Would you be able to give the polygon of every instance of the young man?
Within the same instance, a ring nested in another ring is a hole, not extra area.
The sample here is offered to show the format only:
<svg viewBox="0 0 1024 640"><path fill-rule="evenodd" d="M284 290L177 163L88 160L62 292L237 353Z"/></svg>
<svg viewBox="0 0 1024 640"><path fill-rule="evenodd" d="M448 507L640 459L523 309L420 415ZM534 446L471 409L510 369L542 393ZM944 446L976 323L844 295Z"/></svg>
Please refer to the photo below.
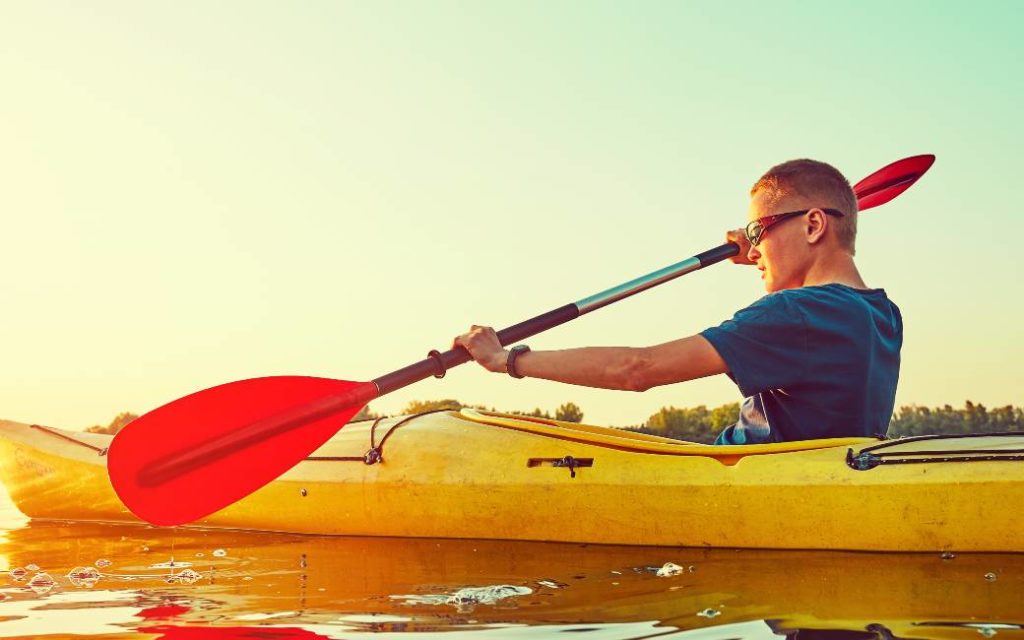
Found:
<svg viewBox="0 0 1024 640"><path fill-rule="evenodd" d="M554 351L504 350L491 327L476 326L453 341L467 349L476 361L490 371L600 388L642 391L652 387L724 373L730 376L744 396L738 422L721 432L715 444L746 444L848 436L868 436L885 433L892 414L902 346L902 319L899 311L882 289L867 289L854 263L857 211L856 199L847 179L831 165L811 160L793 160L772 168L752 186L748 227L727 233L727 240L740 245L740 252L732 262L758 266L768 294L720 325L692 336L647 348L591 347Z"/></svg>

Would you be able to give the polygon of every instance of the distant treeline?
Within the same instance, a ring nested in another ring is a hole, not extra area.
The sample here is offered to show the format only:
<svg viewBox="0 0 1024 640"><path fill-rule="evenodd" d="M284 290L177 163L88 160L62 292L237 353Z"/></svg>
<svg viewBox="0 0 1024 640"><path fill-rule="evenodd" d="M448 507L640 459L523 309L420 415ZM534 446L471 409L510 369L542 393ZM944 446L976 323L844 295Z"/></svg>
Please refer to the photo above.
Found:
<svg viewBox="0 0 1024 640"><path fill-rule="evenodd" d="M464 408L470 408L494 412L499 411L492 407L488 407L481 405L466 405L454 399L443 399L428 401L411 401L396 415L411 415L436 410L458 410ZM558 420L568 422L583 422L583 412L577 405L571 402L567 402L556 409L553 413L536 408L531 411L500 411L504 413ZM96 425L86 428L87 432L107 434L115 434L126 425L140 416L130 412L121 412L107 425ZM367 405L351 420L355 421L375 419L383 416L372 411Z"/></svg>
<svg viewBox="0 0 1024 640"><path fill-rule="evenodd" d="M933 408L912 405L900 407L893 416L887 434L892 437L932 434L956 434L989 432L1024 431L1024 408L1009 405L990 409L967 400L962 410L949 405ZM703 405L691 408L664 407L650 417L641 425L623 427L629 430L692 442L711 443L722 429L736 422L739 409L739 403L731 403L710 409ZM584 414L579 406L570 401L551 412L537 408L530 411L501 411L506 413L572 422L582 422ZM463 408L497 411L492 407L464 404L454 399L412 401L399 413L403 415L441 409L457 410ZM86 431L113 434L139 416L129 412L122 412L107 426L95 425ZM375 419L380 416L366 407L353 420Z"/></svg>
<svg viewBox="0 0 1024 640"><path fill-rule="evenodd" d="M109 434L116 434L119 430L132 421L140 416L130 412L121 412L107 425L96 425L86 428L85 431L94 433Z"/></svg>
<svg viewBox="0 0 1024 640"><path fill-rule="evenodd" d="M989 432L1024 431L1024 408L1009 405L990 409L981 404L976 404L968 400L963 409L956 409L947 404L940 408L931 408L914 405L900 407L890 423L888 435L892 437L933 434L955 434Z"/></svg>
<svg viewBox="0 0 1024 640"><path fill-rule="evenodd" d="M957 409L947 404L939 408L931 408L913 405L899 407L890 422L887 435L892 438L907 436L933 434L957 434L989 432L1024 431L1024 408L1007 406L990 409L967 400L963 409ZM708 443L712 442L721 430L736 422L739 407L738 403L730 403L710 410L702 405L695 408L666 407L650 417L643 425L626 429L683 440Z"/></svg>
<svg viewBox="0 0 1024 640"><path fill-rule="evenodd" d="M553 415L549 412L536 408L531 411L511 410L500 410L482 405L472 405L464 404L454 399L442 399L444 400L420 401L411 401L400 411L398 415L410 415L437 410L458 410L465 408L504 413L579 423L583 420L583 413L579 406L571 402L567 402L556 409ZM368 406L355 416L353 420L377 419L380 415L372 412Z"/></svg>
<svg viewBox="0 0 1024 640"><path fill-rule="evenodd" d="M692 408L664 407L648 418L644 424L625 428L629 430L692 442L711 444L724 428L737 422L739 410L739 402L722 405L710 410L704 405Z"/></svg>

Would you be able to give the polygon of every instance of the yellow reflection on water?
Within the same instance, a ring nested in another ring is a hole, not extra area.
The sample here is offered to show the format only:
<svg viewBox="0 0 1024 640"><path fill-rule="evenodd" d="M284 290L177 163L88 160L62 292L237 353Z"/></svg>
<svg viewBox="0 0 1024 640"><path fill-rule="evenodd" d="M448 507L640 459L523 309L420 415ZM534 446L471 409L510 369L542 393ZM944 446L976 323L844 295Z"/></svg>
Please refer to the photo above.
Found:
<svg viewBox="0 0 1024 640"><path fill-rule="evenodd" d="M343 638L363 633L443 633L455 631L494 637L594 628L600 638L633 638L706 629L747 638L811 630L835 630L919 638L1023 637L1017 627L1024 619L1024 555L982 554L942 558L939 554L890 554L716 550L488 541L370 538L332 538L243 532L160 529L141 526L33 522L9 531L0 551L10 567L31 568L20 582L6 574L0 582L0 637L70 633L70 621L79 620L78 635L119 638L154 632L171 639L206 627L227 635L257 626L269 632ZM36 572L47 572L55 583L43 592L26 586ZM96 577L82 586L75 575Z"/></svg>
<svg viewBox="0 0 1024 640"><path fill-rule="evenodd" d="M10 498L4 485L0 483L0 544L6 543L6 537L7 531L13 528L24 526L29 520L17 510ZM5 553L0 550L0 571L8 571L11 567L10 561Z"/></svg>
<svg viewBox="0 0 1024 640"><path fill-rule="evenodd" d="M751 638L829 630L869 637L962 638L1020 636L1024 612L1018 596L1024 592L1024 554L959 556L708 550L519 542L312 537L241 532L158 529L142 526L28 522L0 493L0 565L6 573L0 581L0 638L77 635L97 638L180 637L205 629L224 637L258 627L279 637L354 637L363 633L398 634L417 631L417 638L458 631L466 637L517 637L589 630L591 638L633 638L706 632L719 636Z"/></svg>

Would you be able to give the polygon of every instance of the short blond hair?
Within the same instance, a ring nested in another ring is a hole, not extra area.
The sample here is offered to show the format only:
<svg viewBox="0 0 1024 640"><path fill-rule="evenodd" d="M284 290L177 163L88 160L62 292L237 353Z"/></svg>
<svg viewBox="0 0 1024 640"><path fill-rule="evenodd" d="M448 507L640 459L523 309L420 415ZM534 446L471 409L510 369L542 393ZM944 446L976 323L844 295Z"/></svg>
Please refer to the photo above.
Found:
<svg viewBox="0 0 1024 640"><path fill-rule="evenodd" d="M850 183L842 173L827 163L808 159L797 159L782 163L771 168L752 186L750 193L751 197L759 191L768 191L772 198L779 199L786 196L795 196L814 201L818 207L839 209L845 216L833 219L839 244L854 254L857 226L857 201Z"/></svg>

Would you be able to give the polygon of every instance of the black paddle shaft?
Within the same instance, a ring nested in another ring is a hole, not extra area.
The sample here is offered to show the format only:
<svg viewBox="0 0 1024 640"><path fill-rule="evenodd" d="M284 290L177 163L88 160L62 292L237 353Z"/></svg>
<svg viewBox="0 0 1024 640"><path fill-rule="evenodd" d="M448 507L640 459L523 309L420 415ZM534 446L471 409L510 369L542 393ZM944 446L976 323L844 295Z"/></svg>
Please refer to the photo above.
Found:
<svg viewBox="0 0 1024 640"><path fill-rule="evenodd" d="M691 272L721 261L738 254L739 246L734 243L726 243L680 262L606 290L584 299L557 308L496 332L502 346L515 343L575 319L580 316ZM443 377L447 370L473 360L468 351L461 346L444 352L432 351L428 358L377 378L372 381L383 395L431 376Z"/></svg>

